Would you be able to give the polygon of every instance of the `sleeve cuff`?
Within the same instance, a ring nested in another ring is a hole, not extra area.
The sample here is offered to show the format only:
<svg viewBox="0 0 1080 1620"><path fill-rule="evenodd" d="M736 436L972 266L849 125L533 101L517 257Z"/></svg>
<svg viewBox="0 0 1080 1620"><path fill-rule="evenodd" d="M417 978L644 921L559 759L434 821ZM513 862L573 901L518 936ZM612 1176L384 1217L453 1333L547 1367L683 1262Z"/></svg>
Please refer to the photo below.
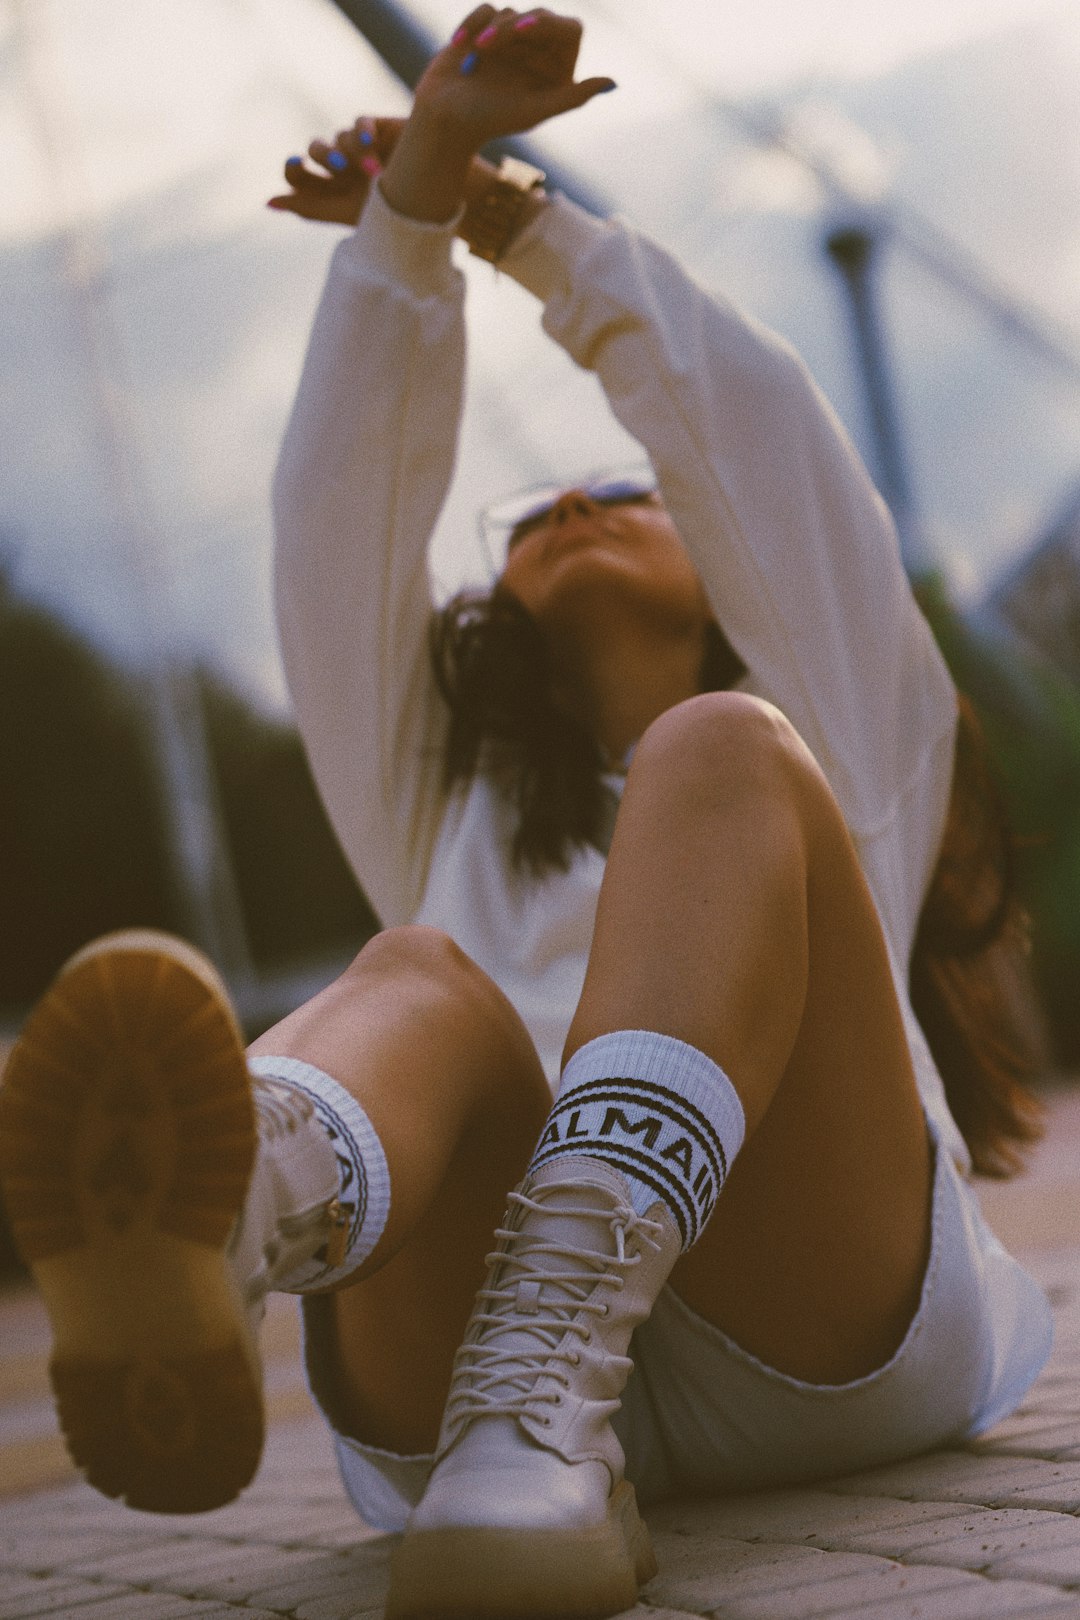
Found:
<svg viewBox="0 0 1080 1620"><path fill-rule="evenodd" d="M497 268L508 274L544 303L568 283L579 262L593 245L607 234L609 226L563 196L555 194L521 233L498 262Z"/></svg>
<svg viewBox="0 0 1080 1620"><path fill-rule="evenodd" d="M463 208L444 224L414 220L391 209L377 184L372 187L356 229L342 246L348 257L362 259L365 265L422 296L442 293L456 273L451 259L451 248Z"/></svg>

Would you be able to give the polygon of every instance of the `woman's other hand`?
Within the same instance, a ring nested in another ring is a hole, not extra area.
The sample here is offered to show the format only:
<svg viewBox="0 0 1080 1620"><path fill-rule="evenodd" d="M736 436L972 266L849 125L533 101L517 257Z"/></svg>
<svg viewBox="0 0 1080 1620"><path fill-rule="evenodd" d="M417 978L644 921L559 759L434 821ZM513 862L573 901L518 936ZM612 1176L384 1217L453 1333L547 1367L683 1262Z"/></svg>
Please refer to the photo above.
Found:
<svg viewBox="0 0 1080 1620"><path fill-rule="evenodd" d="M351 128L339 131L332 144L316 138L308 147L309 164L299 157L288 158L283 172L290 191L272 197L266 205L280 211L289 211L306 219L355 227L373 183L388 162L405 122L401 117L359 117Z"/></svg>

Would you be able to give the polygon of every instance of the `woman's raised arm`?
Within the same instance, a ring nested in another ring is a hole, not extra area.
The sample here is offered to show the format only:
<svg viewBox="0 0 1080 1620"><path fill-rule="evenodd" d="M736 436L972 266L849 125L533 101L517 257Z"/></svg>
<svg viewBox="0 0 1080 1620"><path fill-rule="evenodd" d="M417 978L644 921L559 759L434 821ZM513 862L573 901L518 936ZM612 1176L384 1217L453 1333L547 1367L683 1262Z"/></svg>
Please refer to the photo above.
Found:
<svg viewBox="0 0 1080 1620"><path fill-rule="evenodd" d="M501 266L544 301L544 329L582 366L596 371L615 414L653 459L666 503L707 587L718 621L750 670L755 688L785 712L817 756L858 841L895 939L910 934L936 853L950 787L956 702L951 680L910 592L889 514L835 415L791 347L721 297L711 296L666 252L617 221L599 222L561 199L550 204L503 260Z"/></svg>
<svg viewBox="0 0 1080 1620"><path fill-rule="evenodd" d="M424 74L408 122L362 121L355 129L358 175L327 162L332 149L314 145L310 154L325 173L303 180L292 164L294 211L325 218L315 201L362 210L357 230L336 248L274 482L278 627L290 693L316 780L343 848L384 924L403 922L416 913L442 813L441 759L445 720L427 660L427 628L431 606L426 551L452 472L461 404L464 339L462 276L451 264L450 243L470 178L485 180L475 153L492 136L524 129L599 94L609 80L573 81L581 26L543 11L519 17L484 7L474 11Z"/></svg>

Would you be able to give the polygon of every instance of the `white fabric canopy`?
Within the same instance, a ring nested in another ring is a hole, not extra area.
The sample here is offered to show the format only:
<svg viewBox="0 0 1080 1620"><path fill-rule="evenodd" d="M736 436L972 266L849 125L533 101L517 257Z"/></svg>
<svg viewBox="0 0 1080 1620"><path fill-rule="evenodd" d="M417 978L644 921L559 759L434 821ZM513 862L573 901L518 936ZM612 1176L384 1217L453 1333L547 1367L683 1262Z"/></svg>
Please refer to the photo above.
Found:
<svg viewBox="0 0 1080 1620"><path fill-rule="evenodd" d="M6 175L0 219L0 430L0 565L23 591L44 598L135 663L206 651L263 701L283 701L270 606L268 483L327 256L338 234L264 211L284 157L366 109L403 109L405 94L327 0L0 0L0 119ZM551 133L553 147L637 220L685 253L699 273L789 331L865 446L844 304L820 251L822 193L790 159L767 154L701 99L710 59L698 53L696 83L685 77L691 39L677 30L681 8L635 4L624 16L597 3L590 48L607 52L622 89ZM824 106L870 188L893 185L1008 274L1016 290L1062 310L1080 252L1080 157L1075 136L1080 70L1074 12L1013 37L995 34L846 85L798 92L804 119ZM982 580L1033 537L1076 472L1080 393L1010 346L970 308L891 255L884 287L913 476L928 525L945 560ZM476 570L475 507L511 485L627 457L627 444L599 407L596 390L541 339L528 298L476 264L471 405L459 473L436 547L440 578L449 585ZM739 77L717 58L717 88L762 81L763 68ZM431 0L425 20L445 31L458 8ZM651 61L641 42L651 16L664 49ZM995 90L980 113L970 112L980 82ZM789 53L776 58L778 75L805 67ZM755 8L758 58L769 4ZM1021 262L1017 239L1041 245ZM997 8L1012 18L1023 0Z"/></svg>

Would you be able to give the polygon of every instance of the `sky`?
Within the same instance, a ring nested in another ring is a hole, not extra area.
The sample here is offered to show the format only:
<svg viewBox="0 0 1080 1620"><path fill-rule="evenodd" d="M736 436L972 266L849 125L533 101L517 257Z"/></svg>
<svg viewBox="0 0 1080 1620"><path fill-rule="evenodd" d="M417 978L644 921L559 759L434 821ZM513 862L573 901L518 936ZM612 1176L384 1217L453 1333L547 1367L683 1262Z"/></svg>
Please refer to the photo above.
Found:
<svg viewBox="0 0 1080 1620"><path fill-rule="evenodd" d="M271 622L269 480L334 233L265 213L284 156L369 108L403 110L406 97L328 0L0 0L0 133L7 159L0 225L0 425L6 448L0 468L0 560L24 590L56 605L126 659L206 652L263 701L285 703ZM621 91L547 135L551 150L578 164L593 146L649 229L684 229L671 204L707 200L715 241L685 241L702 273L728 282L767 318L786 319L791 284L755 250L760 226L795 259L787 222L821 207L804 174L765 150L704 144L701 94L787 106L879 190L907 176L918 202L933 203L934 158L866 134L878 81L939 62L1050 18L1061 59L1043 64L1080 96L1080 10L1068 0L815 0L755 0L753 7L706 0L582 0L586 29L581 71L613 73ZM473 515L481 501L564 466L566 419L589 423L580 452L584 464L624 459L631 449L607 420L591 384L549 353L523 295L475 264L468 267L476 339L460 470L436 543L436 573L447 588L477 567ZM986 201L962 227L1022 292L1064 321L1073 318L1080 263L1077 221L1039 261L1023 262L1005 234L988 230ZM831 292L808 280L797 337L843 415L857 415ZM1015 212L1039 193L1039 159L1080 168L1080 151L1003 122L1013 172L1000 209ZM1041 499L1049 511L1068 463L1068 413L1041 434L1048 463L1000 501L1016 507L1010 533L1030 532ZM444 37L458 20L459 7L427 0L416 9ZM977 505L983 462L968 479ZM840 108L835 86L848 86L850 107ZM507 383L528 374L529 395Z"/></svg>
<svg viewBox="0 0 1080 1620"><path fill-rule="evenodd" d="M707 61L709 82L727 94L744 95L779 89L792 82L821 74L860 78L887 71L908 59L1008 29L1056 9L1045 0L813 0L764 0L764 4L718 4L713 0L677 0L662 7L644 0L605 0L604 11L631 18L636 33L660 28L668 53L696 77L702 76L701 63Z"/></svg>

